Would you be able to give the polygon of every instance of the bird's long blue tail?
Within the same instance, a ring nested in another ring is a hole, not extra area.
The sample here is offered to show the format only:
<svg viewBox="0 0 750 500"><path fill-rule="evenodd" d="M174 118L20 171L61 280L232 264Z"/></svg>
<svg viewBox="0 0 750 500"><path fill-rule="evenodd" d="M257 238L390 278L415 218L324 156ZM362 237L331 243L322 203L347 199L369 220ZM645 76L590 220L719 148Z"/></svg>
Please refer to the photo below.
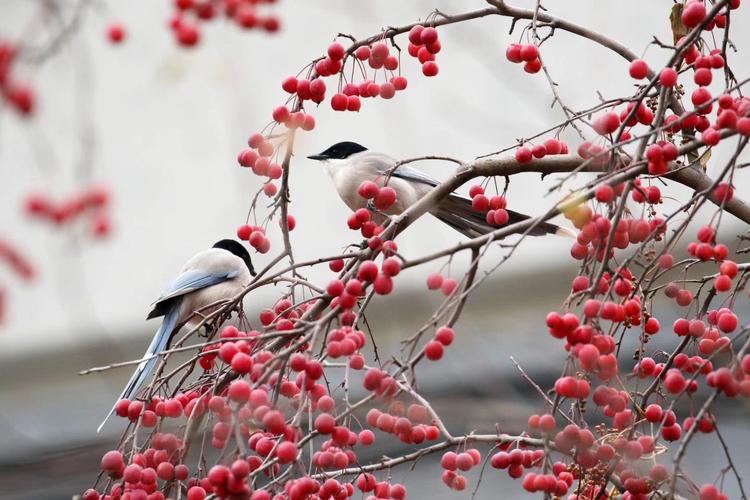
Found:
<svg viewBox="0 0 750 500"><path fill-rule="evenodd" d="M177 300L172 306L169 311L164 317L161 325L154 336L150 344L141 361L117 400L108 414L98 428L96 432L100 432L107 421L114 411L118 402L124 398L131 399L137 392L143 383L151 374L159 361L159 357L157 354L166 348L177 322L181 301Z"/></svg>

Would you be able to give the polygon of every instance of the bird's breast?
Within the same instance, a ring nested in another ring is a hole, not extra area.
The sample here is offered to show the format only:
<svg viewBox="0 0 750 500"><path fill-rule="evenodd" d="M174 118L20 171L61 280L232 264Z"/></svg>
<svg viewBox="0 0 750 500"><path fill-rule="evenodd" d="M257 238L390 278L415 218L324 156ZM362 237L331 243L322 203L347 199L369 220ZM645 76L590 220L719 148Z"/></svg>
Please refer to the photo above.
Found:
<svg viewBox="0 0 750 500"><path fill-rule="evenodd" d="M181 304L180 319L180 323L188 322L193 323L197 323L205 316L210 314L218 309L222 305L224 301L238 295L247 285L250 280L243 280L241 276L196 291L189 294L186 294Z"/></svg>
<svg viewBox="0 0 750 500"><path fill-rule="evenodd" d="M352 211L362 208L367 208L368 201L358 194L358 189L362 182L371 181L382 187L386 184L386 177L375 169L368 166L342 166L328 164L327 169L333 181L339 196ZM391 177L388 181L387 185L396 191L397 199L393 206L385 212L390 215L398 215L422 197L429 190L429 186L409 182L397 177Z"/></svg>

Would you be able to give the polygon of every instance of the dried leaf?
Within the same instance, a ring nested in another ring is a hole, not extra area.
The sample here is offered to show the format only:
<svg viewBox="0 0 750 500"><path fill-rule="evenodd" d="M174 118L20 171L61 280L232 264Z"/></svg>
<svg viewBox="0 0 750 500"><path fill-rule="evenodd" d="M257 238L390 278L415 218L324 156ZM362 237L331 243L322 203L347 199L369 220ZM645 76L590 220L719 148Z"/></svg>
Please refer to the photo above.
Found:
<svg viewBox="0 0 750 500"><path fill-rule="evenodd" d="M671 27L673 35L673 41L675 45L680 39L688 34L689 30L682 22L681 17L684 5L681 3L675 3L672 7L670 15L670 19Z"/></svg>
<svg viewBox="0 0 750 500"><path fill-rule="evenodd" d="M701 156L698 160L698 162L701 166L704 173L707 171L707 166L709 161L711 157L711 148L708 148Z"/></svg>

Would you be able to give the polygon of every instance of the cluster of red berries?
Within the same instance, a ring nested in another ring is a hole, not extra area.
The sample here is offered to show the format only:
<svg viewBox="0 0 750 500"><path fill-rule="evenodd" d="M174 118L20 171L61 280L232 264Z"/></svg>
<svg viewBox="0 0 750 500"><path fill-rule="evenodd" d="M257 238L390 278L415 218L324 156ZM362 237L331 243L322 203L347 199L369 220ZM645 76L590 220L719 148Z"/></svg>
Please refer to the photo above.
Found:
<svg viewBox="0 0 750 500"><path fill-rule="evenodd" d="M178 44L184 47L192 47L198 44L200 40L200 23L209 21L222 14L228 19L232 20L240 27L247 30L254 29L272 33L277 32L280 28L280 22L277 16L263 14L258 7L262 4L274 4L277 0L222 0L209 2L197 0L173 0L175 12L170 21L170 26Z"/></svg>
<svg viewBox="0 0 750 500"><path fill-rule="evenodd" d="M614 111L610 111L598 116L594 121L592 125L594 129L599 135L608 136L618 130L623 125L631 128L639 124L650 126L654 118L653 112L642 103L637 104L633 103L629 103L619 114ZM628 130L624 130L620 137L621 142L629 140L631 136Z"/></svg>
<svg viewBox="0 0 750 500"><path fill-rule="evenodd" d="M329 413L321 413L314 419L314 429L323 436L330 435L330 438L322 443L319 451L314 452L311 460L313 465L321 469L337 469L344 468L357 462L357 456L352 447L356 445L369 446L375 441L374 433L368 429L364 429L358 434L342 425L336 425L336 418ZM327 406L326 410L331 411L335 403ZM319 408L324 406L319 404Z"/></svg>
<svg viewBox="0 0 750 500"><path fill-rule="evenodd" d="M330 307L341 307L345 310L351 310L356 306L358 299L364 296L366 285L372 284L374 292L380 295L390 294L393 289L393 278L400 273L401 265L397 259L388 256L379 268L375 261L368 260L362 262L357 270L357 276L345 282L338 279L332 280L327 286L327 293L334 298Z"/></svg>
<svg viewBox="0 0 750 500"><path fill-rule="evenodd" d="M544 457L544 452L541 450L526 450L519 448L515 448L509 451L509 445L499 447L503 450L496 453L490 458L490 465L494 468L502 470L507 470L509 476L514 479L520 478L524 473L526 468L531 468L540 465Z"/></svg>
<svg viewBox="0 0 750 500"><path fill-rule="evenodd" d="M437 55L441 49L441 42L439 41L438 32L434 27L426 27L422 25L415 25L409 32L408 37L409 41L408 50L409 55L417 59L422 65L422 74L428 77L433 77L437 75L439 71L439 67L435 61Z"/></svg>
<svg viewBox="0 0 750 500"><path fill-rule="evenodd" d="M0 39L0 96L8 105L22 116L28 116L33 112L35 105L35 96L33 90L30 86L19 83L12 72L13 68L13 64L17 54L17 49L13 44L5 40Z"/></svg>
<svg viewBox="0 0 750 500"><path fill-rule="evenodd" d="M667 173L669 169L669 163L677 159L679 155L679 152L677 148L673 143L666 141L659 141L650 145L646 150L646 158L648 162L648 172L652 175L662 175Z"/></svg>
<svg viewBox="0 0 750 500"><path fill-rule="evenodd" d="M450 326L442 326L436 330L434 338L426 343L424 347L424 353L426 358L432 361L436 361L442 358L444 353L444 348L451 345L455 337L455 332Z"/></svg>
<svg viewBox="0 0 750 500"><path fill-rule="evenodd" d="M282 89L296 97L298 107L307 99L320 104L325 98L327 89L323 78L337 74L342 70L344 60L347 54L346 49L339 42L335 42L328 47L327 56L318 60L315 65L316 76L312 79L299 79L293 76L285 78L282 82ZM406 77L392 74L389 80L380 84L376 83L374 79L367 79L358 84L351 82L344 85L339 92L333 95L330 102L333 110L338 111L359 111L361 107L360 98L377 97L388 99L394 97L395 93L405 89L407 85ZM354 53L355 58L362 63L366 60L370 67L377 72L381 69L392 72L398 68L398 59L391 54L387 44L381 41L375 43L371 46L362 46L357 48ZM276 108L273 114L275 121L290 126L284 119L288 114L284 112L285 106L281 106ZM301 127L306 130L311 129L310 123L302 123Z"/></svg>
<svg viewBox="0 0 750 500"><path fill-rule="evenodd" d="M397 199L397 193L391 186L378 186L378 184L372 181L364 181L358 188L357 192L360 197L368 201L368 205L371 203L374 208L379 211L386 212L392 208ZM383 231L383 227L373 220L372 214L368 208L359 208L347 218L347 226L352 230L359 230L365 238L377 237Z"/></svg>
<svg viewBox="0 0 750 500"><path fill-rule="evenodd" d="M365 63L376 72L372 77L359 83L349 82L343 85L330 99L331 107L336 111L359 111L361 107L361 98L378 97L389 99L407 87L407 80L404 76L393 74L400 66L398 57L392 54L387 42L382 40L368 45L362 45L353 50L353 55L363 72ZM326 55L315 61L307 78L289 76L282 81L282 89L292 95L291 110L289 105L282 105L275 108L272 113L273 121L291 128L299 128L310 131L315 127L315 121L312 115L305 114L301 109L306 99L318 104L325 100L327 88L324 78L342 73L346 59L352 48L346 49L340 42L334 42L327 48ZM409 52L421 61L423 73L427 76L435 76L438 72L438 67L434 60L441 47L435 28L418 25L412 28L409 35L410 41ZM385 73L386 82L376 83L377 72L382 69ZM239 161L243 165L248 166L253 161Z"/></svg>
<svg viewBox="0 0 750 500"><path fill-rule="evenodd" d="M706 383L708 386L719 390L729 397L734 397L738 395L745 397L750 397L750 355L745 355L735 370L725 366L712 371L706 376Z"/></svg>
<svg viewBox="0 0 750 500"><path fill-rule="evenodd" d="M244 224L237 228L236 232L237 236L240 240L246 241L261 254L267 253L271 249L271 244L265 233L265 229L260 226L255 226ZM292 230L296 225L296 220L289 214L287 223L290 230Z"/></svg>
<svg viewBox="0 0 750 500"><path fill-rule="evenodd" d="M462 452L458 453L451 451L444 453L441 459L441 465L444 470L442 474L442 482L449 488L457 491L461 491L465 489L467 485L467 478L457 471L467 472L481 463L482 455L476 448L470 448Z"/></svg>
<svg viewBox="0 0 750 500"><path fill-rule="evenodd" d="M359 208L349 216L347 220L347 224L348 228L354 231L359 230L364 238L370 238L377 236L384 230L384 228L372 220L372 213L366 208Z"/></svg>
<svg viewBox="0 0 750 500"><path fill-rule="evenodd" d="M661 203L662 199L661 191L658 186L651 185L647 186L643 185L640 179L634 179L634 188L631 192L631 198L637 203L647 203L652 205Z"/></svg>
<svg viewBox="0 0 750 500"><path fill-rule="evenodd" d="M558 496L564 496L568 491L574 479L573 475L567 472L563 472L565 479L560 479L553 474L541 474L529 473L525 475L521 485L526 491L534 493L541 492Z"/></svg>
<svg viewBox="0 0 750 500"><path fill-rule="evenodd" d="M588 206L580 206L565 213L566 218L572 221L575 227L580 230L576 241L571 248L571 256L577 260L583 260L594 257L601 262L605 257L604 253L608 245L612 222L601 214L595 214ZM606 258L611 258L615 249L624 249L633 244L637 244L651 237L658 241L667 229L666 223L663 218L657 216L647 220L643 219L623 218L619 220L616 226L610 251ZM622 194L623 185L612 186L597 191L599 201L610 203L618 196ZM614 189L611 193L607 188Z"/></svg>
<svg viewBox="0 0 750 500"><path fill-rule="evenodd" d="M490 225L502 226L508 223L509 219L509 214L506 209L507 205L506 197L497 195L489 197L485 195L484 188L480 185L472 185L469 190L469 195L472 201L472 209L480 213L484 213L486 222Z"/></svg>
<svg viewBox="0 0 750 500"><path fill-rule="evenodd" d="M586 379L581 379L571 376L564 376L556 380L554 386L555 391L562 397L580 399L587 399L591 391L590 383ZM598 351L595 352L598 358Z"/></svg>
<svg viewBox="0 0 750 500"><path fill-rule="evenodd" d="M407 490L402 484L396 483L392 484L387 481L378 482L374 475L367 473L361 473L355 480L356 487L364 493L370 492L374 493L366 497L366 500L390 499L399 500L406 498Z"/></svg>
<svg viewBox="0 0 750 500"><path fill-rule="evenodd" d="M703 484L699 489L699 500L728 500L728 496L720 491L715 485L711 484Z"/></svg>
<svg viewBox="0 0 750 500"><path fill-rule="evenodd" d="M378 368L374 367L368 369L365 373L362 383L364 389L373 392L380 398L389 398L395 395L398 391L398 387L394 379L386 372Z"/></svg>
<svg viewBox="0 0 750 500"><path fill-rule="evenodd" d="M385 211L389 210L397 200L397 192L391 187L387 186L379 187L374 181L364 181L358 188L357 192L359 196L367 200L372 200L374 205L378 210Z"/></svg>
<svg viewBox="0 0 750 500"><path fill-rule="evenodd" d="M374 408L370 409L366 416L366 421L369 426L383 432L397 436L405 444L419 444L425 441L433 441L439 438L440 434L438 428L430 423L428 412L423 406L415 404L410 405L404 413L403 406L400 402L395 402L387 413Z"/></svg>
<svg viewBox="0 0 750 500"><path fill-rule="evenodd" d="M364 362L364 358L357 352L366 345L366 338L365 333L350 326L343 326L329 332L326 338L326 353L329 358L336 359L345 356L351 358L356 355L357 363L361 360ZM344 293L344 284L339 280L335 280L328 284L327 292L333 297L337 297ZM359 280L350 280L350 283Z"/></svg>
<svg viewBox="0 0 750 500"><path fill-rule="evenodd" d="M184 481L188 479L190 472L188 466L177 462L182 443L173 433L155 433L151 439L151 446L142 453L135 453L127 465L121 451L111 450L104 454L101 461L101 469L113 479L122 479L122 482L112 484L107 498L143 498L165 499L164 494L159 489L158 480L164 481L165 486L170 481ZM86 491L82 498L86 500L98 500L102 498L99 493L92 489Z"/></svg>
<svg viewBox="0 0 750 500"><path fill-rule="evenodd" d="M568 154L569 150L566 143L556 138L549 138L542 144L530 146L522 146L517 149L515 153L515 159L520 163L529 163L535 158L540 159L548 155Z"/></svg>
<svg viewBox="0 0 750 500"><path fill-rule="evenodd" d="M506 50L506 57L508 61L518 64L520 63L524 63L524 71L533 74L538 72L542 69L542 64L539 55L539 47L533 44L522 44L512 43Z"/></svg>
<svg viewBox="0 0 750 500"><path fill-rule="evenodd" d="M458 286L458 282L455 278L445 277L438 273L433 273L427 276L427 288L430 290L440 290L446 297L452 295L456 290Z"/></svg>
<svg viewBox="0 0 750 500"><path fill-rule="evenodd" d="M252 133L248 140L249 149L246 149L240 152L237 159L239 164L244 167L251 169L255 175L269 178L269 182L281 178L283 171L280 164L272 162L271 158L275 151L275 146L260 133ZM265 190L268 196L273 196L276 192L276 188L274 185L273 189Z"/></svg>
<svg viewBox="0 0 750 500"><path fill-rule="evenodd" d="M100 186L95 186L84 190L60 202L56 202L44 195L38 194L29 195L25 202L25 211L31 216L37 219L49 222L59 227L66 225L81 217L85 216L91 234L98 238L107 237L111 232L111 220L108 212L111 204L110 190Z"/></svg>
<svg viewBox="0 0 750 500"><path fill-rule="evenodd" d="M255 175L269 178L263 188L265 194L270 197L274 196L277 192L277 186L270 181L281 178L283 171L282 167L279 163L273 162L272 158L276 150L272 142L259 133L252 133L248 140L249 149L242 150L238 155L237 160L240 166L250 168Z"/></svg>
<svg viewBox="0 0 750 500"><path fill-rule="evenodd" d="M262 325L267 328L273 327L276 331L286 331L294 328L294 322L308 310L310 303L305 303L298 306L294 306L291 300L285 297L277 301L272 308L263 309L259 314L259 319ZM339 321L343 321L342 317ZM344 324L351 324L349 323L341 323Z"/></svg>
<svg viewBox="0 0 750 500"><path fill-rule="evenodd" d="M684 59L694 70L693 81L697 86L689 96L694 109L681 116L669 115L665 118L665 125L670 133L676 133L684 129L694 129L701 132L701 139L704 144L712 146L720 143L722 130L732 130L744 136L750 135L750 101L745 97L734 98L726 93L715 98L707 87L711 85L714 71L724 69L725 61L719 49L714 49L704 56L694 44L685 52ZM661 70L658 80L662 86L670 88L678 83L678 74L674 68L668 67ZM631 62L630 75L638 79L645 78L649 71L647 64L642 59ZM701 2L690 2L684 12L706 9ZM714 110L714 101L718 103L716 118L713 124L708 117ZM606 130L608 122L600 124L601 130ZM657 175L664 172L651 172Z"/></svg>
<svg viewBox="0 0 750 500"><path fill-rule="evenodd" d="M365 61L376 73L382 68L385 73L387 81L379 84L374 79L367 79L358 84L352 82L346 83L340 91L332 96L330 103L333 111L358 111L362 108L360 98L379 97L386 99L394 98L396 92L405 90L408 83L405 76L392 74L399 68L399 61L397 57L391 54L388 45L383 41L375 43L371 46L360 46L354 52L354 57L363 65ZM328 47L328 56L316 63L316 70L319 75L324 76L334 75L340 71L345 53L344 47L338 43L334 43ZM387 72L391 72L390 78Z"/></svg>
<svg viewBox="0 0 750 500"><path fill-rule="evenodd" d="M697 236L697 241L690 242L687 246L688 253L702 261L714 260L717 262L723 262L728 256L729 251L726 245L721 243L717 244L715 240L716 232L711 226L705 225L698 229ZM732 268L731 264L727 264L727 271Z"/></svg>
<svg viewBox="0 0 750 500"><path fill-rule="evenodd" d="M708 12L702 0L689 0L683 7L681 15L681 20L684 25L689 28L695 28L706 19ZM726 25L726 15L722 13L714 16L706 25L703 30L709 31L715 28L725 29ZM737 9L740 4L740 0L732 0L729 4L730 9Z"/></svg>

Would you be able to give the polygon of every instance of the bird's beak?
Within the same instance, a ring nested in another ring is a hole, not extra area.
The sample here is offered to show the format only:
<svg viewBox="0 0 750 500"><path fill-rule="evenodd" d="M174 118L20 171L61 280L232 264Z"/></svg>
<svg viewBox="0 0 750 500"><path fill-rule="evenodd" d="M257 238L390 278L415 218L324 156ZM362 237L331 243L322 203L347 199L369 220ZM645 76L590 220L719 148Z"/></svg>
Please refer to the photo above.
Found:
<svg viewBox="0 0 750 500"><path fill-rule="evenodd" d="M319 161L327 160L327 157L321 154L314 154L316 155L311 155L306 158Z"/></svg>

